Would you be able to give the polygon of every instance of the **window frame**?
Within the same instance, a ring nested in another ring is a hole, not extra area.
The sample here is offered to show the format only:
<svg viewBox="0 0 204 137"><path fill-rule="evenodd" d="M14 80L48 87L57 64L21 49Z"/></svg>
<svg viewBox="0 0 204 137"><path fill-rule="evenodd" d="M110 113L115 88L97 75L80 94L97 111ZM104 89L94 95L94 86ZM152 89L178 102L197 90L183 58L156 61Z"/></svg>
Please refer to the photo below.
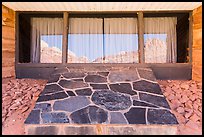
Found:
<svg viewBox="0 0 204 137"><path fill-rule="evenodd" d="M15 23L15 49L15 68L20 65L25 65L44 66L52 66L75 64L93 64L91 63L67 63L67 49L68 43L65 36L63 36L62 55L62 63L20 63L19 60L19 14L21 14L21 13L30 15L38 17L43 17L43 15L46 15L51 16L57 14L61 14L63 18L65 24L67 23L67 25L63 26L64 30L63 31L63 35L68 35L68 18L71 17L87 17L96 16L94 17L100 16L115 17L113 18L118 17L118 18L126 16L131 17L131 16L136 17L137 17L138 21L138 30L143 31L143 34L142 31L139 38L138 36L139 61L140 59L139 63L134 63L137 64L160 64L158 63L145 63L144 60L144 27L141 27L143 23L143 19L146 15L147 14L151 13L153 15L154 13L157 14L163 13L166 16L171 16L174 14L184 13L188 13L189 15L189 55L190 59L189 62L185 63L162 63L165 64L188 64L192 65L192 36L193 38L192 29L192 24L193 26L192 17L192 11L161 11L163 12L155 11L147 11L123 12L117 11L119 12L106 12L102 13L92 12L72 12L66 11L62 12L56 11L45 11L37 12L31 11L33 12L27 11L16 11L15 18L16 22ZM121 64L135 64L133 63L118 63ZM95 63L98 64L104 64L102 63ZM107 64L112 64L110 63L104 63ZM141 16L139 19L139 15ZM67 20L66 22L66 18L67 16Z"/></svg>

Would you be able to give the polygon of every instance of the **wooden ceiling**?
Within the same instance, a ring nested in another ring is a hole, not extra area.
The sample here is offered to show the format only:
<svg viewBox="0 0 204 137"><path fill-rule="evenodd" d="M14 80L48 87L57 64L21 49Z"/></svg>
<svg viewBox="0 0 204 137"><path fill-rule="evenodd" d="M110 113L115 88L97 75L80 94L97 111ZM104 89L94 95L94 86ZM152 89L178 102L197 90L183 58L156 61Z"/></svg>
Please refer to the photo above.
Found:
<svg viewBox="0 0 204 137"><path fill-rule="evenodd" d="M2 4L14 10L15 11L103 11L152 11L169 11L173 10L174 11L181 11L179 10L185 11L192 10L202 5L202 2L2 2Z"/></svg>

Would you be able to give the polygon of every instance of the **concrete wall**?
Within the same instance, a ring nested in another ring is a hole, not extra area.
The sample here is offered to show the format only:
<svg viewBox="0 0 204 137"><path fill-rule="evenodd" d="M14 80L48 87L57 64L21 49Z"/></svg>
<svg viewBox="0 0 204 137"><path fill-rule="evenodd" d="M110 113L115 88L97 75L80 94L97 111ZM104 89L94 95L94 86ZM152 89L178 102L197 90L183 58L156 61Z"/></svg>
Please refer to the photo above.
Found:
<svg viewBox="0 0 204 137"><path fill-rule="evenodd" d="M15 12L12 10L8 8L3 5L2 6L2 78L13 77L15 77L15 66L14 68L15 60Z"/></svg>
<svg viewBox="0 0 204 137"><path fill-rule="evenodd" d="M192 55L192 79L198 81L202 81L202 6L199 7L193 11L193 38Z"/></svg>

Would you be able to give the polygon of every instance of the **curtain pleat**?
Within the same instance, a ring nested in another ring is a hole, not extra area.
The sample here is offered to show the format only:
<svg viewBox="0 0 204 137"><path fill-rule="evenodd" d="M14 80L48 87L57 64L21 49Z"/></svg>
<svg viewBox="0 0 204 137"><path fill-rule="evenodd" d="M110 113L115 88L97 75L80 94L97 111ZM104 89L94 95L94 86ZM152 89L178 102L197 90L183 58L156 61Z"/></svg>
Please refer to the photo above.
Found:
<svg viewBox="0 0 204 137"><path fill-rule="evenodd" d="M105 40L104 38L105 43L105 45L104 43L105 49L104 62L107 63L138 63L138 37L137 32L138 34L137 27L137 18L104 18L104 30Z"/></svg>
<svg viewBox="0 0 204 137"><path fill-rule="evenodd" d="M61 63L62 57L62 44L63 24L63 19L61 18L31 18L31 42L31 62L34 63Z"/></svg>
<svg viewBox="0 0 204 137"><path fill-rule="evenodd" d="M102 63L103 51L103 19L101 18L70 18L69 21L69 25L68 44L68 63Z"/></svg>
<svg viewBox="0 0 204 137"><path fill-rule="evenodd" d="M144 18L144 31L145 53L145 63L176 63L177 56L176 49L177 51L176 40L176 30L177 18L175 17L156 17L154 18Z"/></svg>
<svg viewBox="0 0 204 137"><path fill-rule="evenodd" d="M137 25L137 18L104 18L104 33L103 30L103 18L70 18L69 21L68 47L68 63L134 63L138 62L138 46Z"/></svg>
<svg viewBox="0 0 204 137"><path fill-rule="evenodd" d="M138 63L138 41L137 18L104 18L104 29L103 26L103 18L69 18L68 50L68 63ZM177 59L176 31L176 27L177 21L176 17L158 17L154 18L144 18L144 37L145 63L176 63ZM31 63L61 63L62 57L62 44L63 22L63 18L31 18L31 26Z"/></svg>

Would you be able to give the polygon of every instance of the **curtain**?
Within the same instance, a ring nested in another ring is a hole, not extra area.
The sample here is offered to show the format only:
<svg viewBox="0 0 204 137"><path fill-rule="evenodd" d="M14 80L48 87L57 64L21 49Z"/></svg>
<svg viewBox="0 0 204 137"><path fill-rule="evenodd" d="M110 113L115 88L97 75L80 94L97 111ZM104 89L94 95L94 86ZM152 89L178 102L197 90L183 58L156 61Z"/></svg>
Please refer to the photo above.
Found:
<svg viewBox="0 0 204 137"><path fill-rule="evenodd" d="M104 58L103 62L106 63L138 63L138 37L137 32L138 34L137 27L137 18L104 18Z"/></svg>
<svg viewBox="0 0 204 137"><path fill-rule="evenodd" d="M71 63L102 63L101 57L102 59L103 55L103 19L101 18L69 18L69 25L68 44L68 58L67 56L68 61L66 62Z"/></svg>
<svg viewBox="0 0 204 137"><path fill-rule="evenodd" d="M138 45L137 24L137 18L104 18L104 25L102 18L70 18L69 21L68 47L68 63L134 63L138 62Z"/></svg>
<svg viewBox="0 0 204 137"><path fill-rule="evenodd" d="M156 17L152 18L146 17L148 18L144 18L144 39L145 45L144 49L145 53L145 63L176 63L177 59L177 54L176 35L176 30L177 18L175 17Z"/></svg>
<svg viewBox="0 0 204 137"><path fill-rule="evenodd" d="M62 61L62 48L63 20L62 18L31 18L31 62L34 63L61 63Z"/></svg>

